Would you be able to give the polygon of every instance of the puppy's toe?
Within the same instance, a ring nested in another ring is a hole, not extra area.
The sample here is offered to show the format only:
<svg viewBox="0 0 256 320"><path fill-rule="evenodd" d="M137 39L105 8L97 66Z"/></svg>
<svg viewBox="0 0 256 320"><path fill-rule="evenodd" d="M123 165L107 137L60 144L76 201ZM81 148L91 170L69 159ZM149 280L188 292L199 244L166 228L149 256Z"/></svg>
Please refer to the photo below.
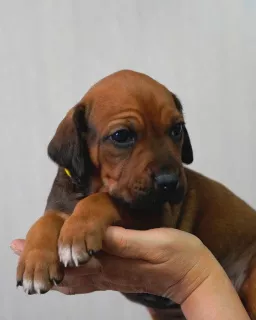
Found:
<svg viewBox="0 0 256 320"><path fill-rule="evenodd" d="M54 283L53 282L50 277L49 270L50 272L50 266L48 265L38 265L35 270L34 274L33 285L35 293L39 294L43 294L49 291L52 287Z"/></svg>
<svg viewBox="0 0 256 320"><path fill-rule="evenodd" d="M33 280L34 278L34 268L33 266L28 264L25 269L24 271L22 283L23 289L25 293L30 294L35 294L36 292L34 288Z"/></svg>
<svg viewBox="0 0 256 320"><path fill-rule="evenodd" d="M24 259L20 259L17 269L17 274L16 278L17 282L17 287L22 286L25 293L30 294L31 294L35 293L33 283L34 273L34 269L33 265L32 265L25 263Z"/></svg>
<svg viewBox="0 0 256 320"><path fill-rule="evenodd" d="M65 267L69 266L73 266L72 254L71 250L71 246L68 244L66 244L61 241L59 241L59 247L58 252L60 261L64 264Z"/></svg>
<svg viewBox="0 0 256 320"><path fill-rule="evenodd" d="M73 241L72 248L72 258L76 266L78 266L78 265L86 262L89 261L90 257L89 253L88 255L86 244L85 241L83 237L79 238L75 238Z"/></svg>
<svg viewBox="0 0 256 320"><path fill-rule="evenodd" d="M26 279L26 277L23 281L23 288L25 293L29 295L36 293L33 286L33 281L30 279Z"/></svg>
<svg viewBox="0 0 256 320"><path fill-rule="evenodd" d="M23 276L25 268L25 264L23 260L24 259L20 259L20 260L17 267L16 276L16 286L18 286L16 287L23 286Z"/></svg>
<svg viewBox="0 0 256 320"><path fill-rule="evenodd" d="M64 277L64 273L63 266L59 263L54 264L50 265L49 270L50 280L55 286L61 283Z"/></svg>
<svg viewBox="0 0 256 320"><path fill-rule="evenodd" d="M95 252L101 250L102 246L102 241L104 232L104 228L99 224L75 217L76 216L71 216L64 224L61 231L58 244L59 250L59 256L62 263L66 266L77 266L88 261Z"/></svg>
<svg viewBox="0 0 256 320"><path fill-rule="evenodd" d="M74 239L73 238L72 245L68 243L70 243L70 241L60 241L59 244L59 256L60 260L64 265L65 267L70 266L68 267L77 266L80 264L88 261L90 257L88 255L84 240L80 240Z"/></svg>
<svg viewBox="0 0 256 320"><path fill-rule="evenodd" d="M62 281L64 274L59 262L57 253L52 252L49 250L31 250L22 256L18 265L17 270L17 286L22 286L26 294L42 294L47 292L51 289L53 285L58 283Z"/></svg>
<svg viewBox="0 0 256 320"><path fill-rule="evenodd" d="M86 242L87 250L90 256L91 256L102 249L103 233L100 229L91 231L86 234Z"/></svg>

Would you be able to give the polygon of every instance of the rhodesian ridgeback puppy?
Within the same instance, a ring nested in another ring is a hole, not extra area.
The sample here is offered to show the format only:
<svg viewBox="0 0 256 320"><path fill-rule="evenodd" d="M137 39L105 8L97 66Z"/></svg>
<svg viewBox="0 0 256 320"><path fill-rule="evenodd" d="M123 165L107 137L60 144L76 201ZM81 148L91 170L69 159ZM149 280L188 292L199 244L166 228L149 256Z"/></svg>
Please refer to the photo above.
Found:
<svg viewBox="0 0 256 320"><path fill-rule="evenodd" d="M44 214L31 228L27 234L25 248L20 258L17 270L17 284L23 286L25 292L30 294L47 292L53 285L63 280L63 266L75 266L87 262L94 253L101 250L104 233L108 226L118 224L139 230L160 227L170 227L180 229L194 234L208 247L224 268L244 303L252 319L256 319L256 212L242 200L221 184L185 167L193 162L193 151L183 115L183 109L180 100L164 86L148 76L140 73L126 70L110 75L95 84L85 95L78 104L71 109L59 125L48 147L48 155L59 167L50 192ZM153 309L179 308L174 303L165 298L147 294L126 294L129 299Z"/></svg>

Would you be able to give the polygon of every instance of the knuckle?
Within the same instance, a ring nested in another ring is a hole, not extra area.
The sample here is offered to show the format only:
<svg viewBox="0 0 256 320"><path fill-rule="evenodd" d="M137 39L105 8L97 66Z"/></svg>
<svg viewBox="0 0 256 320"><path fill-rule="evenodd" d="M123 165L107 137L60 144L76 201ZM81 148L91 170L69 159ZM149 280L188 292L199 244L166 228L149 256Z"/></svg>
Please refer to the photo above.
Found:
<svg viewBox="0 0 256 320"><path fill-rule="evenodd" d="M119 236L121 237L119 238L117 244L119 253L123 253L129 250L129 243L127 239L126 240L123 236Z"/></svg>

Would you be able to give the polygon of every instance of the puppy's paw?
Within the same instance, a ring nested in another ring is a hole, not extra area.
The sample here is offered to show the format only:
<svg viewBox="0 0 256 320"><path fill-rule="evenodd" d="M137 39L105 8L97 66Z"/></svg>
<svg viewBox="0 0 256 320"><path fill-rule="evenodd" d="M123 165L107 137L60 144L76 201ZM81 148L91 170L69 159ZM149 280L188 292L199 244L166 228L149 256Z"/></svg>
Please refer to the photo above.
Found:
<svg viewBox="0 0 256 320"><path fill-rule="evenodd" d="M104 229L101 224L97 224L96 222L91 222L79 217L75 216L71 216L64 224L61 231L58 244L59 248L59 255L60 261L66 266L77 266L88 261L94 253L99 252L102 248L102 241L104 233Z"/></svg>
<svg viewBox="0 0 256 320"><path fill-rule="evenodd" d="M17 269L17 286L22 286L26 294L43 294L47 292L55 285L59 284L63 279L64 273L57 254L49 250L45 249L31 249L24 252L20 258Z"/></svg>

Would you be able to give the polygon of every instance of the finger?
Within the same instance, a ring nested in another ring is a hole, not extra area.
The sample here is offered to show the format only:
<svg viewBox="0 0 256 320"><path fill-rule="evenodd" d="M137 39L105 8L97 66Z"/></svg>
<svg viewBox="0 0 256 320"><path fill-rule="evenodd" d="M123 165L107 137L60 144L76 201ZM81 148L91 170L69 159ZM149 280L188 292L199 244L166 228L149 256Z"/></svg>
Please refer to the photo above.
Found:
<svg viewBox="0 0 256 320"><path fill-rule="evenodd" d="M119 227L109 227L106 232L104 240L103 249L107 252L120 257L134 259L140 259L150 261L152 262L158 259L166 249L166 246L170 243L172 235L172 231L163 229L157 229L142 231L133 230L129 230Z"/></svg>
<svg viewBox="0 0 256 320"><path fill-rule="evenodd" d="M92 280L92 276L88 276L86 275L84 276L79 276L69 277L65 277L61 283L54 286L57 289L71 287L69 288L85 287L87 288L92 287L94 286L94 282Z"/></svg>
<svg viewBox="0 0 256 320"><path fill-rule="evenodd" d="M102 268L100 261L94 257L92 257L88 262L83 265L81 265L77 267L71 268L73 267L69 267L65 269L65 275L64 279L71 277L76 277L84 275L88 275L97 274L101 272Z"/></svg>
<svg viewBox="0 0 256 320"><path fill-rule="evenodd" d="M67 295L85 294L94 292L99 291L108 291L106 290L116 291L124 293L129 293L134 292L132 293L139 292L143 292L145 291L141 290L141 286L137 287L136 286L132 287L131 284L127 285L120 283L112 283L108 281L100 281L97 285L97 286L92 285L94 286L83 285L76 287L71 286L73 287L68 286L64 287L53 287L50 291L54 291Z"/></svg>
<svg viewBox="0 0 256 320"><path fill-rule="evenodd" d="M15 254L20 255L22 252L24 248L25 244L25 240L23 239L16 239L11 242L10 247L13 251Z"/></svg>
<svg viewBox="0 0 256 320"><path fill-rule="evenodd" d="M100 290L93 286L87 286L69 287L63 287L55 286L53 287L52 287L51 291L56 291L63 294L68 295L83 294L90 293Z"/></svg>
<svg viewBox="0 0 256 320"><path fill-rule="evenodd" d="M151 282L153 281L150 276L152 267L149 263L142 260L136 260L121 258L103 253L98 254L98 258L97 263L101 265L101 271L96 271L88 272L87 266L84 266L70 269L65 275L63 281L59 285L59 287L89 287L93 285L101 289L105 288L111 290L111 285L113 290L118 286L122 285L126 286L131 287L131 282L138 283L140 288L141 284L147 282L147 278L149 277Z"/></svg>

